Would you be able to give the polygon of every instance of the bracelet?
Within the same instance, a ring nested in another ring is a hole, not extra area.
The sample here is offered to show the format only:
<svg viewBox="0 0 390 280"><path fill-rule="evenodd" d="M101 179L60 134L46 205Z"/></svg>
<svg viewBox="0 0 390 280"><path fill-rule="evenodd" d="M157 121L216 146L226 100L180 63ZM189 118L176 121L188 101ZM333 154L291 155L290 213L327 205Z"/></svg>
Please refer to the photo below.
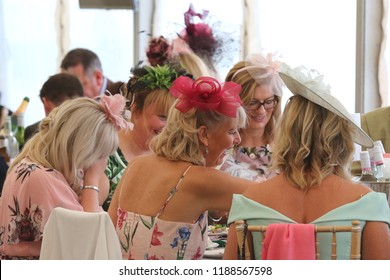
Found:
<svg viewBox="0 0 390 280"><path fill-rule="evenodd" d="M81 186L80 188L81 190L88 189L92 189L98 192L99 192L99 188L96 186L91 185L87 185L85 186Z"/></svg>

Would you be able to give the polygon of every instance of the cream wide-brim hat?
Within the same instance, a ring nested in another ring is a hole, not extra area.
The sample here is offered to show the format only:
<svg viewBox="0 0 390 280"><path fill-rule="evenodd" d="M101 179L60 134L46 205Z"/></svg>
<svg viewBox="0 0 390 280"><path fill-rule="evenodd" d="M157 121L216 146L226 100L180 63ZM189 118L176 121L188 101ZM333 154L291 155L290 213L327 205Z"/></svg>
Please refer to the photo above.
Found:
<svg viewBox="0 0 390 280"><path fill-rule="evenodd" d="M355 129L355 135L353 135L354 142L368 148L374 147L373 141L352 119L346 108L342 105L340 101L329 93L323 93L313 90L299 81L292 77L286 73L280 72L280 76L284 82L287 88L295 95L299 95L320 106L345 119L351 123Z"/></svg>

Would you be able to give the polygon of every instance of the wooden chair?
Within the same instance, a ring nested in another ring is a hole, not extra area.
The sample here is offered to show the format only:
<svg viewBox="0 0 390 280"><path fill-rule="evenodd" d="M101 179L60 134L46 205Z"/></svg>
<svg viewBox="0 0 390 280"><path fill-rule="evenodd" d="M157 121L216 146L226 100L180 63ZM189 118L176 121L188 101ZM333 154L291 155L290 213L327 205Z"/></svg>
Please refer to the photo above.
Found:
<svg viewBox="0 0 390 280"><path fill-rule="evenodd" d="M337 232L351 232L351 241L350 260L360 260L361 254L360 255L361 241L361 232L360 221L354 220L350 226L315 226L315 249L316 259L320 259L319 247L318 234L323 234L328 233L332 234L331 251L331 259L333 260L337 259ZM247 225L246 221L242 220L235 221L235 225L239 247L239 259L246 260L253 260L254 256L252 232L259 232L261 235L261 246L263 245L263 241L265 237L267 226L260 226L252 225L254 226Z"/></svg>

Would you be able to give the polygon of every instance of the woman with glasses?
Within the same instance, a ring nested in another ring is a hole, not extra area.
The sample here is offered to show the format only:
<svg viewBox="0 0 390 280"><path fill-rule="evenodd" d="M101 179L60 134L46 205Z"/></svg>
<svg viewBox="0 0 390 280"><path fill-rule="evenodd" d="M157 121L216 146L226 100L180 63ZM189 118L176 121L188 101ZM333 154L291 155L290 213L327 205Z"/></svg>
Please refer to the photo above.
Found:
<svg viewBox="0 0 390 280"><path fill-rule="evenodd" d="M274 128L281 114L282 81L279 75L278 70L280 62L273 60L272 54L268 54L266 57L259 55L251 55L247 60L236 63L229 72L225 80L235 82L243 86L240 95L244 107L247 113L248 119L246 127L240 130L240 135L242 139L240 145L235 146L226 157L224 162L220 167L220 169L234 176L260 182L268 179L276 175L274 171L269 171L270 162L272 153L271 148L274 137Z"/></svg>

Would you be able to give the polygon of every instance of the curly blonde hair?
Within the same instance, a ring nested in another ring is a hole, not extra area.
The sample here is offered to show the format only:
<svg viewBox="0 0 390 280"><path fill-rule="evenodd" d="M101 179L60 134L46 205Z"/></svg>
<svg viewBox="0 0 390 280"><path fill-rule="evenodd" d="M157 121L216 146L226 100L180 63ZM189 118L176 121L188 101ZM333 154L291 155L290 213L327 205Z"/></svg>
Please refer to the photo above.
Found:
<svg viewBox="0 0 390 280"><path fill-rule="evenodd" d="M276 133L275 144L273 151L273 168L282 172L288 181L301 190L308 191L309 189L319 185L325 177L334 174L344 178L350 178L349 167L354 150L353 139L354 128L347 120L312 102L300 96L293 96L288 101Z"/></svg>
<svg viewBox="0 0 390 280"><path fill-rule="evenodd" d="M191 109L184 114L175 108L175 104L179 101L177 99L169 112L169 113L166 125L161 133L152 140L150 145L153 152L158 155L166 158L172 161L183 161L190 162L196 165L205 165L205 159L202 150L202 144L198 137L198 129L204 125L211 131L216 129L225 121L229 120L230 118L222 114L212 111L205 111L194 108ZM239 127L243 127L246 122L246 114L243 108L239 107L237 111L238 125Z"/></svg>
<svg viewBox="0 0 390 280"><path fill-rule="evenodd" d="M250 72L243 69L247 66L246 65L245 61L240 61L233 66L228 73L224 81L232 81L237 83L241 85L242 89L240 93L240 97L243 103L244 108L250 104L253 100L254 94L256 88L262 85L267 85L271 86L273 94L278 98L278 102L276 106L273 110L272 116L266 126L264 130L264 135L266 139L269 143L273 142L274 136L274 130L276 125L280 118L281 114L281 104L280 100L282 95L282 89L283 83L279 75L271 72L266 68L259 67L254 69L252 68ZM256 80L254 77L255 74Z"/></svg>
<svg viewBox="0 0 390 280"><path fill-rule="evenodd" d="M52 168L62 173L69 184L78 193L82 178L81 179L79 174L80 169L87 169L99 159L107 157L115 152L119 144L119 141L116 129L112 122L107 118L106 113L102 105L92 99L82 97L66 101L61 106L54 108L50 114L41 121L40 126L40 131L33 136L25 145L23 149L10 166L9 171L25 157L36 163L48 168Z"/></svg>

